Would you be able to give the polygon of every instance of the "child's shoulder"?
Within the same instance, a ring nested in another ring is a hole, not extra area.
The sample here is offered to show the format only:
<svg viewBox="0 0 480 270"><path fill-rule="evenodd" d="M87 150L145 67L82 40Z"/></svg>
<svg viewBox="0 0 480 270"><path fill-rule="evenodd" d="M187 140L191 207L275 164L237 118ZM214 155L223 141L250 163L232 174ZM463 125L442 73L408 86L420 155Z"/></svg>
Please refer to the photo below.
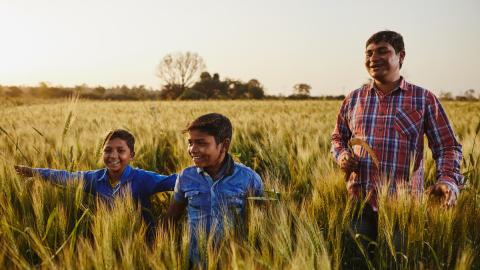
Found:
<svg viewBox="0 0 480 270"><path fill-rule="evenodd" d="M102 169L91 170L83 171L79 171L80 174L87 175L91 175L102 176L106 174L107 170L106 168L102 168Z"/></svg>
<svg viewBox="0 0 480 270"><path fill-rule="evenodd" d="M166 177L166 175L163 175L154 171L147 170L136 167L134 169L133 166L128 174L128 177L136 179L137 181L139 180L143 180L147 181L155 179L158 177Z"/></svg>
<svg viewBox="0 0 480 270"><path fill-rule="evenodd" d="M198 172L198 167L194 166L190 166L190 167L185 168L179 173L179 177L182 178L188 178L200 176Z"/></svg>
<svg viewBox="0 0 480 270"><path fill-rule="evenodd" d="M101 168L103 169L99 169L83 171L74 172L73 175L76 175L76 177L82 178L85 180L98 180L104 178L107 173L107 169L105 168Z"/></svg>
<svg viewBox="0 0 480 270"><path fill-rule="evenodd" d="M132 167L130 173L138 176L141 175L151 175L156 174L155 172L143 169L136 167Z"/></svg>
<svg viewBox="0 0 480 270"><path fill-rule="evenodd" d="M191 166L187 167L183 169L182 169L181 173L197 172L198 168L197 166Z"/></svg>
<svg viewBox="0 0 480 270"><path fill-rule="evenodd" d="M250 175L251 176L257 176L258 174L251 168L242 163L236 162L235 163L235 171L237 171L241 173Z"/></svg>

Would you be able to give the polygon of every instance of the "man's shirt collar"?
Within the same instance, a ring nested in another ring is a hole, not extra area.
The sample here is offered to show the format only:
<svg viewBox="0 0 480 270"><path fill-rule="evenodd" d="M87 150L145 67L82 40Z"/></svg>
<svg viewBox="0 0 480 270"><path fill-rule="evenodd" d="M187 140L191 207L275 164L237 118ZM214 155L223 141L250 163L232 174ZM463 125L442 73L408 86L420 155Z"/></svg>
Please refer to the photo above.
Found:
<svg viewBox="0 0 480 270"><path fill-rule="evenodd" d="M400 82L398 87L389 93L389 94L394 92L398 90L399 89L405 91L409 90L409 86L405 79L404 79L402 75L400 78ZM374 84L374 80L370 80L372 81L370 83L366 85L367 89L367 90L372 91L378 91L375 86Z"/></svg>

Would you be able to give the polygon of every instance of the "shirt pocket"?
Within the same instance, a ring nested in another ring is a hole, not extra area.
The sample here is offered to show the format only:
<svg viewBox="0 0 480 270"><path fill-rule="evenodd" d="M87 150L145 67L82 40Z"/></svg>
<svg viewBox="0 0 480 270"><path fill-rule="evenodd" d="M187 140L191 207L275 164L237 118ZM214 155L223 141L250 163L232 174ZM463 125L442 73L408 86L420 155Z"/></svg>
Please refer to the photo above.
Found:
<svg viewBox="0 0 480 270"><path fill-rule="evenodd" d="M194 191L189 191L185 192L185 196L188 201L188 204L191 208L200 210L210 206L210 197L208 192L204 192L196 190L192 190Z"/></svg>
<svg viewBox="0 0 480 270"><path fill-rule="evenodd" d="M222 197L221 203L223 207L224 207L231 210L235 210L235 212L242 211L244 207L246 194L245 192L225 192Z"/></svg>
<svg viewBox="0 0 480 270"><path fill-rule="evenodd" d="M227 217L231 225L240 224L244 221L245 210L246 192L228 192L223 194L221 202L221 208L225 217Z"/></svg>
<svg viewBox="0 0 480 270"><path fill-rule="evenodd" d="M423 116L421 110L397 110L394 122L394 127L397 133L404 137L411 139L417 139L420 133L422 120Z"/></svg>

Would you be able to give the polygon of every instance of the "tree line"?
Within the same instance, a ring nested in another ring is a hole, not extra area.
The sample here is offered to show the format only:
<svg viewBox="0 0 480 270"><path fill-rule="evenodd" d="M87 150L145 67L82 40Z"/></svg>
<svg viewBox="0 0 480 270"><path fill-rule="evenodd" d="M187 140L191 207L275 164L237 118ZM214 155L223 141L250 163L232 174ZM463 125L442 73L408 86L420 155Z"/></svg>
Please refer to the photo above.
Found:
<svg viewBox="0 0 480 270"><path fill-rule="evenodd" d="M177 85L165 85L159 90L148 88L143 85L129 87L125 85L110 87L96 86L94 87L84 84L71 87L53 86L45 82L41 82L36 86L12 86L0 85L0 98L27 98L56 99L67 98L73 96L77 96L83 99L96 100L190 100L213 99L283 99L302 100L309 99L340 100L344 99L344 95L313 96L295 93L287 96L279 95L265 95L263 88L258 80L253 79L245 83L237 80L220 80L218 74L211 76L207 71L201 75L205 78L199 81L192 87L183 89Z"/></svg>
<svg viewBox="0 0 480 270"><path fill-rule="evenodd" d="M162 83L161 89L148 88L143 85L129 87L125 85L110 87L97 86L93 87L84 84L71 87L53 86L45 82L40 82L38 86L0 86L0 96L13 98L22 97L49 98L63 98L77 95L81 98L86 99L111 100L188 100L233 99L291 99L296 100L311 99L340 100L345 99L344 95L333 95L312 97L310 92L312 88L308 83L298 83L293 86L291 95L285 96L278 96L266 95L264 88L260 81L254 78L246 82L229 78L221 79L218 73L211 74L207 71L203 58L196 53L189 52L183 53L170 53L163 57L156 68L156 74ZM480 100L480 94L477 98L475 90L469 89L464 94L455 97L449 92L442 92L439 97L446 100Z"/></svg>

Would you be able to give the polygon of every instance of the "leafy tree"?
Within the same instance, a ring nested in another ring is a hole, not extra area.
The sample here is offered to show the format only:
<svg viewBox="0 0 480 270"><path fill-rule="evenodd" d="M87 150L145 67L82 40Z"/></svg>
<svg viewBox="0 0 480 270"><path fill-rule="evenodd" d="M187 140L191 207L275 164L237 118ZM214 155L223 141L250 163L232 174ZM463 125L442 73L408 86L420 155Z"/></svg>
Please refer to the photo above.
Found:
<svg viewBox="0 0 480 270"><path fill-rule="evenodd" d="M220 80L220 77L218 73L216 73L212 76L207 72L203 72L200 76L200 81L194 84L191 89L192 89L201 93L208 99L222 99L228 97L227 90L227 83Z"/></svg>
<svg viewBox="0 0 480 270"><path fill-rule="evenodd" d="M212 79L212 77L209 72L205 71L201 73L200 78L201 82L208 81Z"/></svg>
<svg viewBox="0 0 480 270"><path fill-rule="evenodd" d="M477 98L475 96L475 90L473 89L469 89L465 91L464 95L467 100L477 100Z"/></svg>
<svg viewBox="0 0 480 270"><path fill-rule="evenodd" d="M204 99L206 98L205 94L193 89L187 89L180 95L179 99L184 100L195 100Z"/></svg>
<svg viewBox="0 0 480 270"><path fill-rule="evenodd" d="M23 95L23 91L18 87L14 86L10 86L10 87L3 88L4 90L3 89L4 94L10 97L18 97Z"/></svg>
<svg viewBox="0 0 480 270"><path fill-rule="evenodd" d="M304 83L297 83L299 84L295 84L293 88L293 93L294 95L303 96L310 96L311 85Z"/></svg>
<svg viewBox="0 0 480 270"><path fill-rule="evenodd" d="M195 78L197 78L198 74L205 69L205 65L203 60L201 56L196 53L187 52L185 53L172 53L165 55L160 62L157 67L157 76L167 85L176 85L181 86L182 92L193 84Z"/></svg>
<svg viewBox="0 0 480 270"><path fill-rule="evenodd" d="M263 87L257 79L251 79L247 84L247 97L250 98L256 99L260 99L264 97L264 92Z"/></svg>
<svg viewBox="0 0 480 270"><path fill-rule="evenodd" d="M227 91L229 98L234 99L239 99L244 98L246 97L247 89L246 85L241 82L242 81L234 80L228 80L228 89Z"/></svg>
<svg viewBox="0 0 480 270"><path fill-rule="evenodd" d="M451 92L447 91L446 92L442 91L440 94L440 99L445 100L453 100L453 96Z"/></svg>
<svg viewBox="0 0 480 270"><path fill-rule="evenodd" d="M95 88L94 88L93 92L96 96L101 97L103 97L105 95L106 89L104 87L100 86L99 86Z"/></svg>
<svg viewBox="0 0 480 270"><path fill-rule="evenodd" d="M181 85L175 84L168 84L164 86L163 86L161 91L160 94L160 98L163 99L172 100L176 99L183 93L184 89Z"/></svg>

